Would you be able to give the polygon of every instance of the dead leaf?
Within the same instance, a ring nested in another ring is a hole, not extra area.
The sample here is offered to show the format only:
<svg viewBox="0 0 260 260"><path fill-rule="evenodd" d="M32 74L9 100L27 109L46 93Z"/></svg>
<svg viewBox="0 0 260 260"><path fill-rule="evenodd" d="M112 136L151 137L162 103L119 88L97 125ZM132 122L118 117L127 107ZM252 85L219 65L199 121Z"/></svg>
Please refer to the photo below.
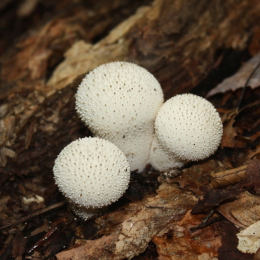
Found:
<svg viewBox="0 0 260 260"><path fill-rule="evenodd" d="M252 56L256 55L259 52L260 48L260 26L257 26L257 27L253 29L253 32L252 39L249 46L249 51Z"/></svg>
<svg viewBox="0 0 260 260"><path fill-rule="evenodd" d="M259 220L260 220L260 197L258 196L253 195L248 192L245 192L241 193L238 199L232 202L226 203L222 205L218 208L218 211L227 219L238 227L243 228L245 228Z"/></svg>
<svg viewBox="0 0 260 260"><path fill-rule="evenodd" d="M159 260L175 260L212 259L210 260L217 259L218 254L218 250L221 245L221 237L216 228L212 225L194 232L189 231L191 228L199 225L204 217L203 215L191 215L189 210L181 220L177 222L175 221L169 224L163 235L154 236L153 241L157 247L158 257Z"/></svg>
<svg viewBox="0 0 260 260"><path fill-rule="evenodd" d="M218 93L224 93L231 90L233 91L244 86L251 74L259 63L260 63L260 53L256 55L243 65L241 69L234 75L228 78L223 81L209 92L206 97L208 97L212 96ZM254 74L250 80L248 84L252 89L256 88L260 86L260 69L258 69Z"/></svg>
<svg viewBox="0 0 260 260"><path fill-rule="evenodd" d="M223 171L211 173L212 180L211 181L210 186L213 188L218 188L230 185L241 182L247 178L247 165L244 165L239 167Z"/></svg>
<svg viewBox="0 0 260 260"><path fill-rule="evenodd" d="M260 159L260 146L258 146L257 145L256 150L249 151L248 158L248 159L252 159L256 158Z"/></svg>
<svg viewBox="0 0 260 260"><path fill-rule="evenodd" d="M37 5L39 2L39 0L24 0L20 6L19 7L17 11L18 16L23 17L29 16L34 10L37 6Z"/></svg>
<svg viewBox="0 0 260 260"><path fill-rule="evenodd" d="M86 243L82 246L61 252L56 255L59 260L78 259L118 259L131 258L143 252L146 248L152 238L158 233L171 221L179 219L189 209L196 203L196 198L189 193L182 191L175 186L164 183L159 188L155 197L154 195L147 197L140 201L131 203L124 208L121 208L114 212L101 217L96 221L107 227L106 223L111 223L115 218L117 223L112 222L113 228L105 235L98 239L94 240L86 240Z"/></svg>
<svg viewBox="0 0 260 260"><path fill-rule="evenodd" d="M231 111L228 113L224 114L223 118L222 116L223 126L223 133L221 145L222 147L235 148L242 148L246 146L246 143L241 141L236 137L240 136L239 128L235 127L234 125L236 121L237 113L237 111Z"/></svg>
<svg viewBox="0 0 260 260"><path fill-rule="evenodd" d="M220 205L226 201L234 200L239 193L240 191L241 190L234 188L230 189L212 189L204 195L203 199L199 200L199 202L194 207L192 210L192 213L195 214L206 213Z"/></svg>
<svg viewBox="0 0 260 260"><path fill-rule="evenodd" d="M247 169L247 178L246 182L244 186L249 188L253 189L254 192L258 195L260 195L260 160L256 159L249 161Z"/></svg>

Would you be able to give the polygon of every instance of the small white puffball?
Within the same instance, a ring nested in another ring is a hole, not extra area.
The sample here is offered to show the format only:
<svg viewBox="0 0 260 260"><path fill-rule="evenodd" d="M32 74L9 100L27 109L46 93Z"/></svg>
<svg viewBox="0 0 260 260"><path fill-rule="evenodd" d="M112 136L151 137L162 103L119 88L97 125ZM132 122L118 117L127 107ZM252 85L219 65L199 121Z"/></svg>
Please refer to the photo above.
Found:
<svg viewBox="0 0 260 260"><path fill-rule="evenodd" d="M98 138L85 137L87 138L78 139L66 146L60 153L55 161L54 167L53 169L55 181L62 193L74 203L80 206L92 209L103 207L112 203L119 199L121 197L128 187L130 176L130 169L128 161L122 151L113 144L108 141Z"/></svg>
<svg viewBox="0 0 260 260"><path fill-rule="evenodd" d="M176 156L176 155L170 152L159 143L157 137L155 136L153 140L150 153L150 157L149 162L153 167L155 169L161 171L165 171L172 168L180 168L184 165L184 161L183 161L177 157Z"/></svg>
<svg viewBox="0 0 260 260"><path fill-rule="evenodd" d="M165 102L160 109L156 118L155 125L155 130L159 143L169 151L173 153L182 160L189 160L194 161L206 158L213 154L217 149L221 141L223 131L223 127L220 116L212 104L204 98L191 94L180 94L182 95L177 95Z"/></svg>
<svg viewBox="0 0 260 260"><path fill-rule="evenodd" d="M117 145L126 155L130 162L131 170L142 170L145 166L149 158L149 153L153 135L153 126L156 115L163 102L163 93L159 83L152 74L145 69L135 64L127 62L113 62L101 65L86 75L79 86L76 95L76 110L80 117L95 135L106 139ZM142 135L142 143L135 141ZM140 155L140 149L143 149L141 158ZM131 144L131 147L125 144Z"/></svg>

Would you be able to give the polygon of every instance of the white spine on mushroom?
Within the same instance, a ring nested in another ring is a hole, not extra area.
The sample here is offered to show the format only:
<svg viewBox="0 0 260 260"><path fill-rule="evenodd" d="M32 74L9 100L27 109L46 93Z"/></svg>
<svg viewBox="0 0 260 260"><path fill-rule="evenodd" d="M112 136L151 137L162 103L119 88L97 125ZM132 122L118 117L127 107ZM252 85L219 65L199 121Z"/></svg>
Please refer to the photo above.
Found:
<svg viewBox="0 0 260 260"><path fill-rule="evenodd" d="M62 150L55 161L54 167L53 169L55 181L62 193L74 203L86 209L87 214L93 214L93 208L100 208L108 205L114 202L120 198L128 187L130 176L130 166L123 152L113 144L108 141L98 138L85 137L72 142ZM87 212L88 207L90 212Z"/></svg>
<svg viewBox="0 0 260 260"><path fill-rule="evenodd" d="M148 161L153 135L153 126L155 118L159 108L163 102L163 94L159 83L152 74L145 69L135 64L124 62L111 62L113 63L103 64L87 74L81 83L76 94L76 109L80 117L95 135L106 139L117 145L126 155L130 163L131 170L136 170L140 171L144 168Z"/></svg>
<svg viewBox="0 0 260 260"><path fill-rule="evenodd" d="M159 146L163 151L157 150L158 155L164 151L169 152L173 157L169 159L175 162L178 157L180 161L197 161L208 157L216 151L220 143L223 131L222 123L218 113L212 104L204 98L191 94L180 94L182 95L177 95L165 102L160 109L155 120L155 134L158 140ZM150 162L153 166L156 157L151 149ZM157 165L157 169L163 168L165 170L164 166L158 167Z"/></svg>

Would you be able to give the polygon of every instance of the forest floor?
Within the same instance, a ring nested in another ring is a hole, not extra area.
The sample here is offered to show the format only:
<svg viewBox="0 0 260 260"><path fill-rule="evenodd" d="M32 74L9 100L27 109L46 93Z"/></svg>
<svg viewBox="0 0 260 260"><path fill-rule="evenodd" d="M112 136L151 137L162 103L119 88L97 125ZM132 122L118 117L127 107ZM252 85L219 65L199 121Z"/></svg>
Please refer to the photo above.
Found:
<svg viewBox="0 0 260 260"><path fill-rule="evenodd" d="M113 6L108 7L104 1L87 1L87 5L79 1L64 0L54 4L53 1L19 1L5 0L0 3L0 51L1 59L0 112L1 126L8 130L8 136L2 136L0 131L0 138L7 138L10 144L1 148L0 159L0 259L85 259L109 259L131 258L136 259L231 259L260 259L260 250L255 254L241 253L237 248L238 240L236 234L241 230L260 220L260 69L255 69L260 63L260 43L260 33L256 34L253 41L242 51L228 49L223 52L223 59L191 92L205 97L214 104L221 116L224 127L224 132L221 145L217 152L207 160L187 164L176 176L156 171L149 166L141 173L132 172L130 186L122 198L97 217L85 222L75 216L54 182L52 171L54 161L61 149L73 140L80 137L91 136L91 132L85 127L76 114L74 97L77 87L76 81L43 99L39 90L42 86L40 80L26 88L17 86L6 79L19 77L19 84L26 81L30 67L28 60L34 47L52 40L56 55L46 63L42 62L41 58L49 53L39 52L32 66L36 65L37 70L32 70L36 78L44 75L46 81L52 78L54 69L64 58L64 52L69 49L76 40L83 40L94 44L106 36L110 30L136 11L140 4L136 1L113 1ZM134 226L142 222L132 237L119 240L129 249L115 250L115 245L122 233L123 225L130 221ZM17 63L13 54L14 50L19 50L20 59ZM23 125L16 131L16 115ZM93 28L87 34L79 25ZM30 31L40 27L37 37ZM89 12L88 19L82 15L81 10ZM66 27L66 37L58 35ZM7 117L9 108L14 111L14 115ZM12 143L12 132L16 132L15 142ZM152 1L143 1L141 5L150 4ZM32 114L22 121L27 112ZM28 100L28 112L26 106L24 100ZM151 232L146 231L145 227L149 228ZM43 29L42 24L48 24ZM26 107L26 112L20 113ZM223 82L228 76L229 80ZM35 92L30 91L35 87Z"/></svg>

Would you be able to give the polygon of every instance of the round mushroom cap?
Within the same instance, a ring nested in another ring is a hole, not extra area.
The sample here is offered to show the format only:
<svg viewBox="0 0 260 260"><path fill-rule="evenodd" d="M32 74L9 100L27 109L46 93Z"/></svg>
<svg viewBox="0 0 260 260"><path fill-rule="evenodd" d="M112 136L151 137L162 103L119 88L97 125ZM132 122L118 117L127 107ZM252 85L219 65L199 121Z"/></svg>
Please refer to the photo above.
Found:
<svg viewBox="0 0 260 260"><path fill-rule="evenodd" d="M55 161L54 167L53 169L55 181L62 193L76 204L89 208L106 206L114 202L120 198L128 187L130 176L130 166L125 156L122 151L110 142L99 138L85 137L87 138L78 139L66 146L60 153Z"/></svg>
<svg viewBox="0 0 260 260"><path fill-rule="evenodd" d="M223 130L222 122L218 113L212 104L204 98L191 94L180 94L182 95L177 95L165 102L159 111L155 123L155 131L158 139L161 144L176 155L181 159L194 161L206 158L213 154L217 149L221 141Z"/></svg>
<svg viewBox="0 0 260 260"><path fill-rule="evenodd" d="M112 62L99 66L85 76L78 88L76 95L76 110L81 118L92 131L102 137L106 137L107 135L131 131L131 129L139 129L148 122L153 122L159 108L163 102L163 93L160 84L152 74L142 67L132 63L126 62Z"/></svg>

